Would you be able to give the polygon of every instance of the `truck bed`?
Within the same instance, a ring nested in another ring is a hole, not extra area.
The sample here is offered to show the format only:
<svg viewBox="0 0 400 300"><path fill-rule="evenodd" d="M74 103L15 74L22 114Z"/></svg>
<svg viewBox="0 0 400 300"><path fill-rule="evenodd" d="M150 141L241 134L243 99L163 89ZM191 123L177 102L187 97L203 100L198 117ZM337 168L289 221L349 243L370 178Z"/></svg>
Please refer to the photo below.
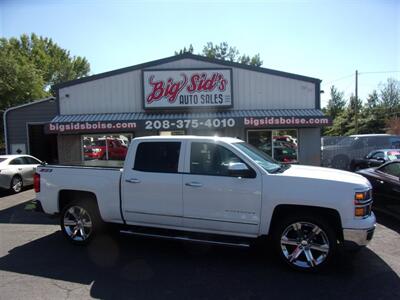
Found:
<svg viewBox="0 0 400 300"><path fill-rule="evenodd" d="M104 221L120 223L122 221L120 207L120 182L122 173L122 169L117 167L89 166L85 164L75 165L42 165L37 167L37 172L40 176L41 185L42 187L40 193L37 193L38 200L40 200L46 212L50 214L59 213L59 203L55 200L60 198L60 194L66 191L79 191L91 193L96 195L101 215Z"/></svg>

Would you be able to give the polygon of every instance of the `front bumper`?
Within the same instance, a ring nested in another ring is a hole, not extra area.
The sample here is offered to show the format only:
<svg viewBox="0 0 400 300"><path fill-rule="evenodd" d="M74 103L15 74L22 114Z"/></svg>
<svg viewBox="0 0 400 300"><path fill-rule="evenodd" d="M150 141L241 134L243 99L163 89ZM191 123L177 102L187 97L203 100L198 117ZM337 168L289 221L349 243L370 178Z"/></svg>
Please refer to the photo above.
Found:
<svg viewBox="0 0 400 300"><path fill-rule="evenodd" d="M343 229L343 232L344 242L348 244L352 244L358 246L366 246L371 240L373 236L375 229L376 225L375 224L372 228L364 229Z"/></svg>

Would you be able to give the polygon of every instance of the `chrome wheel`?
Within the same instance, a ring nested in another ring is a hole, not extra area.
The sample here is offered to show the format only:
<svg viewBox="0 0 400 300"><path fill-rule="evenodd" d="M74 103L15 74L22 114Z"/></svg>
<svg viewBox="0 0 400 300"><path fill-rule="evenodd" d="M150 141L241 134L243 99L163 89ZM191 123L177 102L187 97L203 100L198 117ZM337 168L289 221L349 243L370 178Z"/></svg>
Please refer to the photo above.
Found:
<svg viewBox="0 0 400 300"><path fill-rule="evenodd" d="M306 269L315 268L322 264L328 257L330 250L329 240L327 234L317 225L307 222L297 222L288 226L282 233L280 243L282 254L286 258L287 262L298 268Z"/></svg>
<svg viewBox="0 0 400 300"><path fill-rule="evenodd" d="M13 191L13 192L17 193L21 192L23 184L21 178L19 177L13 177L11 184L11 188Z"/></svg>
<svg viewBox="0 0 400 300"><path fill-rule="evenodd" d="M78 242L82 242L88 239L92 233L93 229L92 221L89 213L83 208L79 206L72 206L66 210L63 217L63 225L65 233L74 241Z"/></svg>

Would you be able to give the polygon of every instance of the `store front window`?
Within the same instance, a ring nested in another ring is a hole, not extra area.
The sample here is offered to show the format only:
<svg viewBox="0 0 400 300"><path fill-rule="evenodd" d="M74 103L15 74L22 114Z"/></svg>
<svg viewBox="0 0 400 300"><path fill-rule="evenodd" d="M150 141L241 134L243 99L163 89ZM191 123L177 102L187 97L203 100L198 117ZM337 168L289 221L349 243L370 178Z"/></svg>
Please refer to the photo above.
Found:
<svg viewBox="0 0 400 300"><path fill-rule="evenodd" d="M83 159L86 165L105 166L111 166L122 165L124 160L127 153L129 144L132 139L132 134L109 134L105 135L87 135L82 137L83 153Z"/></svg>
<svg viewBox="0 0 400 300"><path fill-rule="evenodd" d="M293 129L288 130L247 130L247 139L248 143L256 147L267 154L272 157L276 160L280 162L287 163L298 163L298 157L297 130Z"/></svg>

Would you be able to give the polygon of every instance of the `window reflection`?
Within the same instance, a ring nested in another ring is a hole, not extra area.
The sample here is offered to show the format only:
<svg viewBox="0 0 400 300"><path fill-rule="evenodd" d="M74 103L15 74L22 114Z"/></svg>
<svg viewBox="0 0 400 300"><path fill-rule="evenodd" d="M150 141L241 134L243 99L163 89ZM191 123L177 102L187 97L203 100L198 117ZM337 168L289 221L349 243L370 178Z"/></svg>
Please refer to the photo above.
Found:
<svg viewBox="0 0 400 300"><path fill-rule="evenodd" d="M83 136L82 142L83 146L83 157L84 161L88 162L92 165L104 165L99 162L104 161L124 161L127 153L129 144L132 139L132 134L116 134L114 135L91 135Z"/></svg>
<svg viewBox="0 0 400 300"><path fill-rule="evenodd" d="M293 129L291 130L249 130L247 133L248 143L254 146L280 162L287 163L298 163L298 151L297 134L297 130Z"/></svg>

